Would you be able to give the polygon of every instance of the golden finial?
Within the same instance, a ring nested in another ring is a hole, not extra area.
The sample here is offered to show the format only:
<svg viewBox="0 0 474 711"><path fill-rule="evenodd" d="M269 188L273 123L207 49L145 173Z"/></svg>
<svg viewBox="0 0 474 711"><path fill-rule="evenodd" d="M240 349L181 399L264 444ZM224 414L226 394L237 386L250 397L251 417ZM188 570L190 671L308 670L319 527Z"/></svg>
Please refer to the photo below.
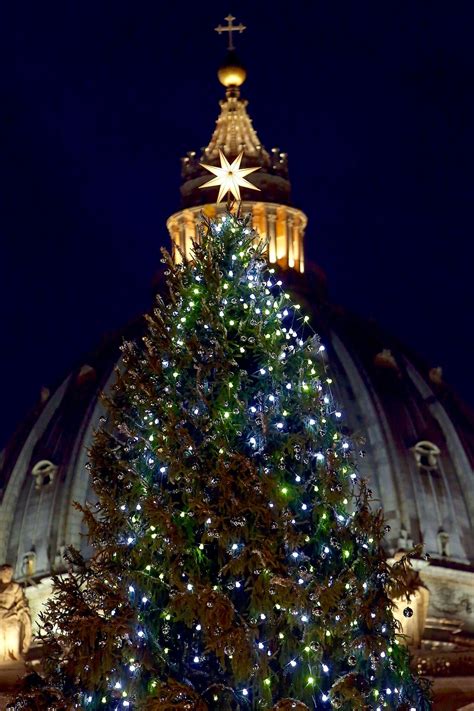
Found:
<svg viewBox="0 0 474 711"><path fill-rule="evenodd" d="M218 69L218 76L219 80L226 88L233 87L238 87L245 81L246 75L246 71L236 56L232 33L237 32L241 33L247 28L241 23L234 25L233 22L236 18L230 14L225 19L228 23L226 27L220 24L214 29L219 35L227 31L228 35L228 48L227 58L224 64Z"/></svg>

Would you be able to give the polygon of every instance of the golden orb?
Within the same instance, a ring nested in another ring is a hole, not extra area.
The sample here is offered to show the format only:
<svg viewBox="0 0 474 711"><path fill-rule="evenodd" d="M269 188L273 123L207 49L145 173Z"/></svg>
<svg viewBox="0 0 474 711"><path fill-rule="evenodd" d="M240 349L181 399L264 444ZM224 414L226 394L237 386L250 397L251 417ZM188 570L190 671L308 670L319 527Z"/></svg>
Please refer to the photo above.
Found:
<svg viewBox="0 0 474 711"><path fill-rule="evenodd" d="M220 82L226 87L238 87L242 85L246 78L246 70L240 62L233 51L229 51L226 60L219 68L217 73Z"/></svg>

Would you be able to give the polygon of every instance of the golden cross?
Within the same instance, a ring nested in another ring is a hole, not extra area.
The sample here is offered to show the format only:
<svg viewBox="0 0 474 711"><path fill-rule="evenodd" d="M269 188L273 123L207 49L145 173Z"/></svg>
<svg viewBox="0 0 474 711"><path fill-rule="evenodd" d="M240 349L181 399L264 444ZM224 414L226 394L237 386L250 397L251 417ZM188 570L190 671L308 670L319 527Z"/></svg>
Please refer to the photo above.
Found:
<svg viewBox="0 0 474 711"><path fill-rule="evenodd" d="M233 22L236 18L230 14L224 18L228 24L227 26L218 25L215 30L219 35L225 32L229 32L229 39L228 50L231 51L235 49L232 40L232 34L235 30L241 33L247 28L241 23L237 25L233 25Z"/></svg>

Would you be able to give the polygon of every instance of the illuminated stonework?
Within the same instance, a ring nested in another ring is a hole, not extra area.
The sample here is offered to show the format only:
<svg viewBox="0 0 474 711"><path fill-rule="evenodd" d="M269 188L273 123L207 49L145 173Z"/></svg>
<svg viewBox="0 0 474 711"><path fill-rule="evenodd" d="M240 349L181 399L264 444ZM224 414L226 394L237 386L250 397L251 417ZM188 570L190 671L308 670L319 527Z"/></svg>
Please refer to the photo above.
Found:
<svg viewBox="0 0 474 711"><path fill-rule="evenodd" d="M304 234L307 222L307 217L302 211L290 206L273 203L250 201L243 201L241 205L242 214L252 214L252 225L262 237L268 239L268 256L270 263L277 263L284 269L290 268L302 273L304 272ZM173 250L173 257L177 263L182 262L182 253L187 259L191 258L192 242L199 239L197 226L201 212L210 218L226 214L226 204L220 204L208 204L184 209L172 215L167 221L167 225L171 238Z"/></svg>
<svg viewBox="0 0 474 711"><path fill-rule="evenodd" d="M227 89L225 99L220 102L221 111L209 144L204 150L203 159L208 162L217 161L219 156L219 148L227 155L237 155L243 149L246 156L256 159L262 159L269 163L270 156L261 143L253 126L247 111L248 102L240 97L240 92L236 87Z"/></svg>

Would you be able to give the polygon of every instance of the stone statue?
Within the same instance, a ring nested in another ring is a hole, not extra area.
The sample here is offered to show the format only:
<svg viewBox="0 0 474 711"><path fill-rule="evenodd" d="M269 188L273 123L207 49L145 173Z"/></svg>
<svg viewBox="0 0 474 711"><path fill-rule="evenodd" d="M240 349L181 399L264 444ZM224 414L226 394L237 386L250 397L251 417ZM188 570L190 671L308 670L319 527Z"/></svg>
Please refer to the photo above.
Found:
<svg viewBox="0 0 474 711"><path fill-rule="evenodd" d="M21 660L24 654L28 651L31 641L31 620L28 602L20 585L13 580L13 569L11 565L5 564L0 566L0 663L10 662L14 660Z"/></svg>

